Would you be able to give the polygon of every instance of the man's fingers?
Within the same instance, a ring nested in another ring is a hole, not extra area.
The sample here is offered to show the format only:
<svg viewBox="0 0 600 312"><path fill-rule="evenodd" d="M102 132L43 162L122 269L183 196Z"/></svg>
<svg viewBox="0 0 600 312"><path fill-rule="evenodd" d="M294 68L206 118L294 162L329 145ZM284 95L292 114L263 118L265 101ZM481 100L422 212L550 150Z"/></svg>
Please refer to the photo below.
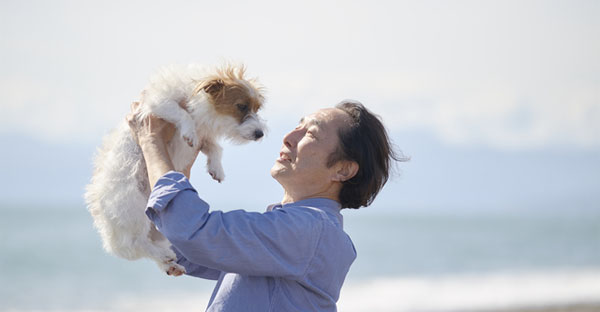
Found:
<svg viewBox="0 0 600 312"><path fill-rule="evenodd" d="M126 120L130 128L133 129L135 125L133 118L132 119L131 115L128 115L126 118Z"/></svg>
<svg viewBox="0 0 600 312"><path fill-rule="evenodd" d="M140 102L138 101L134 101L133 103L132 101L131 108L132 112L136 111L140 105Z"/></svg>
<svg viewBox="0 0 600 312"><path fill-rule="evenodd" d="M137 119L135 115L136 114L131 113L126 116L126 120L128 123L130 127L132 127L136 126L136 123Z"/></svg>
<svg viewBox="0 0 600 312"><path fill-rule="evenodd" d="M133 101L131 104L131 113L126 116L126 120L131 128L135 128L137 121L138 121L136 117L140 103L139 101Z"/></svg>

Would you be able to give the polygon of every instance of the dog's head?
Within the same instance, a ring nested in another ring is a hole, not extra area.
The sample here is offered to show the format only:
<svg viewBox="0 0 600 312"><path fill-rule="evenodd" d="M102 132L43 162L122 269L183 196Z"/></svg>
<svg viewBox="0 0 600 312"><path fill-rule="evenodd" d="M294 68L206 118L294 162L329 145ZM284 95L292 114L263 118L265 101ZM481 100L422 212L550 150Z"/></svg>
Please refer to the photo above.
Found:
<svg viewBox="0 0 600 312"><path fill-rule="evenodd" d="M262 107L264 100L263 92L264 88L254 79L248 79L244 77L245 73L245 66L228 65L216 70L215 74L205 79L196 87L196 93L203 91L208 95L217 113L223 115L233 118L237 123L233 130L229 135L232 140L241 142L260 139L266 130L266 126L257 113Z"/></svg>

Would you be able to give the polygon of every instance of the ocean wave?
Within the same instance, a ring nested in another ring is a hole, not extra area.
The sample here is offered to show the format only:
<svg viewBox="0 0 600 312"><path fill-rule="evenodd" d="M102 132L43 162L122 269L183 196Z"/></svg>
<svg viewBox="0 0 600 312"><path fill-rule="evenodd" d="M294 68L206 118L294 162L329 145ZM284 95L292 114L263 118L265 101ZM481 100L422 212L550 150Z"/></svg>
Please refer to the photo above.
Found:
<svg viewBox="0 0 600 312"><path fill-rule="evenodd" d="M584 303L600 303L600 270L590 270L537 272L470 274L439 276L425 278L421 277L404 277L380 278L368 281L348 283L343 289L338 305L340 311L367 311L426 312L477 311L566 306Z"/></svg>
<svg viewBox="0 0 600 312"><path fill-rule="evenodd" d="M338 305L338 310L342 312L376 311L385 312L441 312L509 310L525 308L536 308L574 305L584 303L600 303L600 269L590 270L535 272L518 272L452 275L425 277L420 276L380 278L360 281L348 281L344 287ZM189 294L168 295L164 298L125 298L115 303L114 308L120 311L137 311L141 309L147 311L178 311L203 310L206 306L210 294Z"/></svg>
<svg viewBox="0 0 600 312"><path fill-rule="evenodd" d="M378 278L367 280L350 280L344 285L338 305L338 311L345 312L371 311L388 312L432 312L483 311L516 311L520 309L575 306L581 304L597 304L600 308L600 268L592 270L467 274L424 277L423 276ZM110 302L105 302L102 307L94 307L84 303L76 308L11 309L7 311L87 311L91 312L110 311L204 311L211 294L209 290L195 292L178 289L176 293L169 289L162 294L133 294L117 296Z"/></svg>

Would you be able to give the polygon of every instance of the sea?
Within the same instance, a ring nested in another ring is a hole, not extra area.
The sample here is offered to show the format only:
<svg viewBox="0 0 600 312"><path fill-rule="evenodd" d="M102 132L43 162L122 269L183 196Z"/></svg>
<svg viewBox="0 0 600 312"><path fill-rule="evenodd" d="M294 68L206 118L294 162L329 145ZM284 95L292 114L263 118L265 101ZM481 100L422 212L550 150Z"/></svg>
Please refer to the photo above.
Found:
<svg viewBox="0 0 600 312"><path fill-rule="evenodd" d="M338 304L339 311L448 311L487 311L581 304L600 304L600 211L521 211L485 213L405 212L386 214L349 210L344 212L344 228L354 242L358 256L347 277ZM166 275L150 260L127 261L106 253L84 204L57 207L0 205L0 311L204 311L215 283L187 276L171 277Z"/></svg>

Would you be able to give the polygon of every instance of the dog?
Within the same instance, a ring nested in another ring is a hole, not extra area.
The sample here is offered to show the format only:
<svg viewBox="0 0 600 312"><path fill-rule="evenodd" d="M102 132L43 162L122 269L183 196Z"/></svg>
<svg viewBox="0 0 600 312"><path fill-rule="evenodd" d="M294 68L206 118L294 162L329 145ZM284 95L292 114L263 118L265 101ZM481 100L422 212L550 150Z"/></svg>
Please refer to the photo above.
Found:
<svg viewBox="0 0 600 312"><path fill-rule="evenodd" d="M175 125L176 133L168 144L168 151L176 170L182 172L192 164L199 149L207 158L207 171L215 181L222 182L225 176L221 163L222 149L217 140L224 138L236 143L241 143L260 140L266 130L265 121L257 114L264 104L264 88L254 79L245 79L245 66L227 65L210 70L194 64L186 67L171 66L164 67L151 77L149 84L142 93L136 117L141 118L153 114ZM141 149L134 139L127 122L123 121L118 127L105 137L95 156L93 174L84 196L88 209L101 236L105 251L132 261L144 257L154 260L163 271L170 275L181 275L186 269L176 263L176 256L166 238L158 231L144 213L151 189Z"/></svg>

